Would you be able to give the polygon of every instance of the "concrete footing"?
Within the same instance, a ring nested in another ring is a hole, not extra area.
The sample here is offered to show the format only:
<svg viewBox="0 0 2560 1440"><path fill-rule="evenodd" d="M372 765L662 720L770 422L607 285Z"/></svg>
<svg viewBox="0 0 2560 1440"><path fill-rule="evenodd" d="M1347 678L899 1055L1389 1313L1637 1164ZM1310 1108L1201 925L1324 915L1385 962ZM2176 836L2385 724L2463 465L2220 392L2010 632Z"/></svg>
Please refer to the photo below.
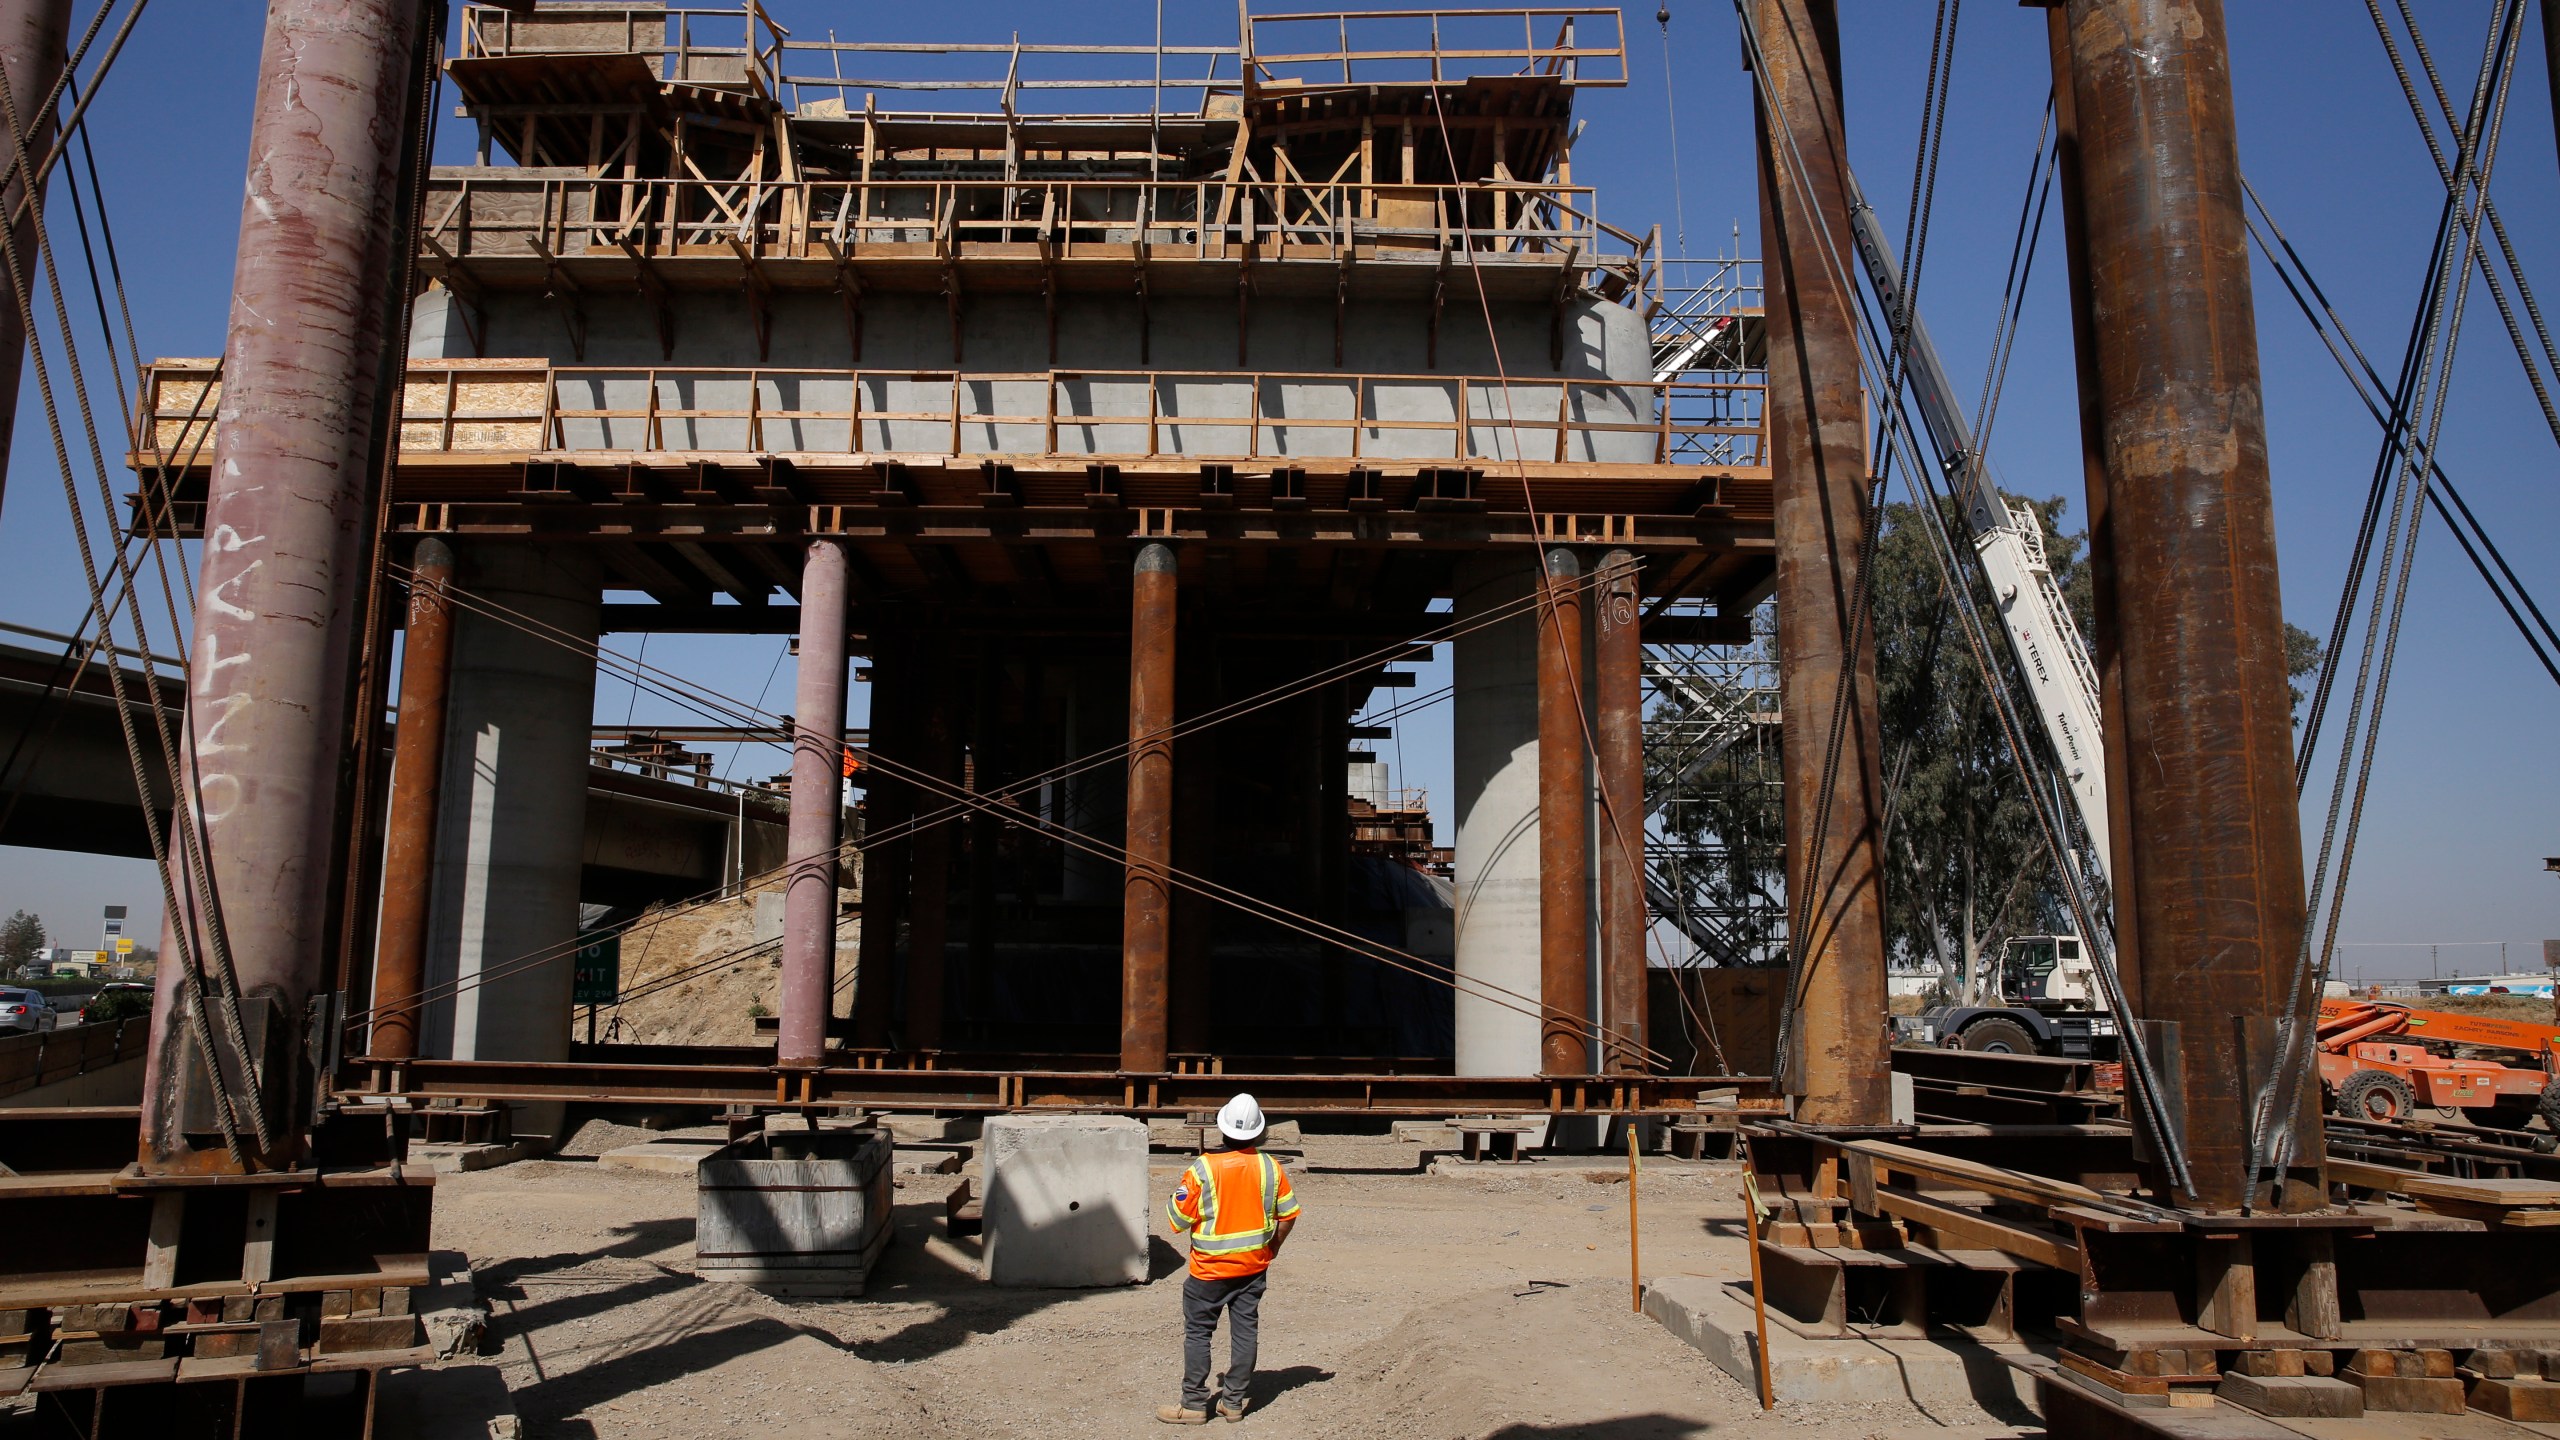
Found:
<svg viewBox="0 0 2560 1440"><path fill-rule="evenodd" d="M983 1277L995 1285L1029 1287L1091 1287L1139 1283L1147 1280L1151 1206L1146 1123L1127 1117L1076 1115L1006 1115L988 1118L983 1131L985 1181Z"/></svg>
<svg viewBox="0 0 2560 1440"><path fill-rule="evenodd" d="M1768 1325L1772 1380L1778 1402L1853 1404L1969 1403L2002 1418L2022 1419L2033 1413L2033 1383L2010 1362L2031 1352L2024 1344L1988 1344L1956 1339L1809 1338L1798 1334L1773 1310ZM1747 1387L1758 1387L1754 1317L1747 1290L1704 1276L1666 1276L1647 1283L1643 1311Z"/></svg>
<svg viewBox="0 0 2560 1440"><path fill-rule="evenodd" d="M496 1143L450 1142L410 1142L404 1162L407 1166L443 1174L459 1174L491 1168L538 1156L550 1148L545 1142L533 1137Z"/></svg>

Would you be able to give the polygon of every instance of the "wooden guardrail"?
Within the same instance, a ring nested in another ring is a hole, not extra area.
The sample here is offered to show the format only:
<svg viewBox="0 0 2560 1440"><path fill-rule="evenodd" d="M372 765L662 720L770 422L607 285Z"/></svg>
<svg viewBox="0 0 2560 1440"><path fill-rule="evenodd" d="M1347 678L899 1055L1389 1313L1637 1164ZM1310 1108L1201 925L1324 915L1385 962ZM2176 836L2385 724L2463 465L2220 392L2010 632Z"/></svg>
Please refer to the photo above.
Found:
<svg viewBox="0 0 2560 1440"><path fill-rule="evenodd" d="M400 440L403 455L531 456L583 451L619 453L705 452L904 457L923 455L1055 456L1220 463L1323 459L1467 464L1558 463L1755 467L1764 464L1760 382L1514 379L1478 376L1155 370L994 372L761 368L553 366L538 360L412 361L405 384ZM139 461L190 468L208 461L220 383L213 360L159 360L145 370L133 435Z"/></svg>

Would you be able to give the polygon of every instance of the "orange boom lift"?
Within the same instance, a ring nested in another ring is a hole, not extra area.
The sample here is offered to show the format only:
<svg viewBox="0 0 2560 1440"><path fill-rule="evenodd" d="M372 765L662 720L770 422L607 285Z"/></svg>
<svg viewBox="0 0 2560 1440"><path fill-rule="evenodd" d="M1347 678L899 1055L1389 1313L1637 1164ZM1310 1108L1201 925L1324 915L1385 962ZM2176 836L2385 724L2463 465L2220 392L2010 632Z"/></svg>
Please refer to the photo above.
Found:
<svg viewBox="0 0 2560 1440"><path fill-rule="evenodd" d="M2382 1120L2406 1118L2421 1106L2463 1110L2472 1121L2504 1129L2524 1129L2538 1113L2548 1128L2560 1131L2560 1027L2481 1016L2432 1011L2372 1000L2333 998L2320 1002L2318 1033L2320 1080L2335 1112L2349 1117ZM2493 1050L2531 1059L2527 1064L2461 1055L2465 1050Z"/></svg>

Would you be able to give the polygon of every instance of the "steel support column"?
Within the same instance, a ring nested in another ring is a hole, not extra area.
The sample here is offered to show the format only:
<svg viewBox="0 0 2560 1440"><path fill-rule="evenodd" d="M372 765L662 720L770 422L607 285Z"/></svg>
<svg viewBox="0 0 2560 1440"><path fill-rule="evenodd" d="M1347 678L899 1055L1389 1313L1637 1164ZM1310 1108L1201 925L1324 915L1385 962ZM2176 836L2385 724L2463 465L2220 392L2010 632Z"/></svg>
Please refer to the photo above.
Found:
<svg viewBox="0 0 2560 1440"><path fill-rule="evenodd" d="M422 537L413 553L408 616L404 633L393 768L374 979L375 1013L368 1049L379 1058L413 1058L418 1053L419 999L424 983L444 751L454 625L448 590L454 577L455 556L444 540Z"/></svg>
<svg viewBox="0 0 2560 1440"><path fill-rule="evenodd" d="M1765 413L1773 477L1788 896L1798 960L1790 1089L1800 1093L1796 1118L1814 1123L1871 1124L1890 1120L1880 845L1881 781L1872 615L1862 600L1868 476L1864 411L1848 264L1850 237L1843 187L1845 140L1838 77L1838 21L1832 0L1750 0L1765 69L1758 128L1769 383Z"/></svg>
<svg viewBox="0 0 2560 1440"><path fill-rule="evenodd" d="M1611 550L1602 559L1593 628L1596 753L1602 829L1597 837L1600 914L1605 999L1603 1063L1611 1071L1645 1070L1647 981L1644 861L1642 650L1639 635L1641 579L1638 561L1629 551Z"/></svg>
<svg viewBox="0 0 2560 1440"><path fill-rule="evenodd" d="M42 103L62 74L72 0L0 0L0 74L19 120L31 127L23 141L29 163L40 165L55 136L54 109ZM3 499L27 336L14 293L0 296L0 495ZM34 300L38 206L30 206L11 236L16 265L15 288ZM12 169L8 182L0 188L0 214L14 212L26 199L25 177ZM0 163L14 166L15 152L0 148Z"/></svg>
<svg viewBox="0 0 2560 1440"><path fill-rule="evenodd" d="M925 642L915 671L917 688L911 716L917 727L917 765L942 786L919 789L918 813L942 817L917 832L910 843L908 888L906 901L908 939L904 1020L906 1049L929 1052L943 1047L950 924L949 891L954 845L966 822L953 812L957 805L945 788L960 784L958 748L953 722L955 682L947 634L936 634Z"/></svg>
<svg viewBox="0 0 2560 1440"><path fill-rule="evenodd" d="M2112 543L2115 522L2103 450L2096 334L2089 310L2086 231L2080 188L2078 121L2071 86L2060 82L2069 74L2069 35L2066 12L2059 5L2047 10L2049 50L2056 83L2054 98L2057 151L2078 390L2092 601L2091 659L2099 681L2105 783L2111 800L2107 817L2112 886L2116 896L2131 893L2140 861L2129 832L2131 808L2119 798L2128 793L2121 654ZM2124 994L2137 1001L2142 993L2140 974L2141 946L2136 917L2124 906L2114 913L2116 962Z"/></svg>
<svg viewBox="0 0 2560 1440"><path fill-rule="evenodd" d="M2143 945L2141 1016L2177 1027L2173 1080L2198 1209L2235 1209L2247 1199L2252 1069L2263 1066L2300 949L2305 915L2282 618L2224 20L2220 0L2072 0L2065 8L2067 71L2056 77L2075 107L2090 333L2095 336L2097 402L2116 605L2106 638L2121 657L2129 826L2139 871L2115 892L2121 927ZM2323 1204L2314 1161L2309 1183L2285 1187L2283 1206ZM2306 1106L2298 1153L2321 1155L2316 1116ZM2306 988L2296 1020L2307 1027L2313 996Z"/></svg>
<svg viewBox="0 0 2560 1440"><path fill-rule="evenodd" d="M1590 993L1590 779L1584 705L1587 682L1583 577L1579 558L1560 546L1545 551L1542 578L1546 593L1536 615L1538 646L1538 832L1542 1031L1540 1063L1543 1074L1584 1074L1593 1069L1587 1028L1598 1010Z"/></svg>
<svg viewBox="0 0 2560 1440"><path fill-rule="evenodd" d="M1172 843L1177 567L1173 550L1160 542L1142 546L1134 566L1130 663L1129 753L1124 918L1121 1065L1125 1071L1163 1071L1168 1053L1168 971L1171 935L1169 871Z"/></svg>
<svg viewBox="0 0 2560 1440"><path fill-rule="evenodd" d="M153 1047L168 1050L145 1097L141 1158L147 1171L237 1168L217 1134L221 1116L194 1078L211 1070L243 1115L256 1106L272 1144L246 1133L240 1149L251 1167L288 1166L301 1155L311 1065L304 1022L331 940L329 897L365 545L374 517L374 438L384 375L413 65L423 29L421 0L272 0L247 150L253 156L241 222L189 678L188 742L175 825L193 827L208 859L214 906L162 966L185 968L219 934L239 996L239 1034L224 1013L211 1027L216 1055L205 1055L180 1003L154 1006ZM217 962L206 976L217 993L226 985Z"/></svg>
<svg viewBox="0 0 2560 1440"><path fill-rule="evenodd" d="M788 1067L823 1064L833 1003L841 835L843 747L847 678L849 554L843 541L822 538L808 541L803 568L795 701L777 1062Z"/></svg>

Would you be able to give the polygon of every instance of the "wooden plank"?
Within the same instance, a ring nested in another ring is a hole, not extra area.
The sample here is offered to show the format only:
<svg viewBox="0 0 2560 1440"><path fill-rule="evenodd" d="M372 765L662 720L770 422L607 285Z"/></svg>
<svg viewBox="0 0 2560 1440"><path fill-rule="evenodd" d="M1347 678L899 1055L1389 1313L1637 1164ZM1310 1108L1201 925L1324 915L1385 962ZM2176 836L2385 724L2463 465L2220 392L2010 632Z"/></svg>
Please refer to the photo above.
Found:
<svg viewBox="0 0 2560 1440"><path fill-rule="evenodd" d="M2081 1268L2081 1253L2077 1246L2059 1237L1922 1200L1905 1192L1879 1189L1875 1198L1880 1211L1910 1223L1930 1227L1945 1240L2011 1255L2077 1274Z"/></svg>
<svg viewBox="0 0 2560 1440"><path fill-rule="evenodd" d="M39 1370L30 1387L40 1393L44 1392L171 1381L175 1378L180 1360L173 1358L84 1365L47 1365Z"/></svg>
<svg viewBox="0 0 2560 1440"><path fill-rule="evenodd" d="M2504 1228L2540 1228L2560 1225L2560 1209L2512 1209L2499 1205L2478 1203L2437 1196L2419 1196L2412 1199L2418 1208L2428 1212Z"/></svg>
<svg viewBox="0 0 2560 1440"><path fill-rule="evenodd" d="M1893 1171L1917 1177L1958 1183L2004 1198L2045 1205L2092 1205L2102 1209L2113 1209L2121 1203L2092 1188L2067 1181L2038 1176L1886 1141L1840 1141L1843 1151L1871 1156Z"/></svg>
<svg viewBox="0 0 2560 1440"><path fill-rule="evenodd" d="M2327 1163L2331 1182L2399 1193L2415 1199L2428 1198L2504 1207L2560 1207L2560 1182L2525 1179L2465 1179L2424 1173L2360 1161L2333 1158Z"/></svg>

